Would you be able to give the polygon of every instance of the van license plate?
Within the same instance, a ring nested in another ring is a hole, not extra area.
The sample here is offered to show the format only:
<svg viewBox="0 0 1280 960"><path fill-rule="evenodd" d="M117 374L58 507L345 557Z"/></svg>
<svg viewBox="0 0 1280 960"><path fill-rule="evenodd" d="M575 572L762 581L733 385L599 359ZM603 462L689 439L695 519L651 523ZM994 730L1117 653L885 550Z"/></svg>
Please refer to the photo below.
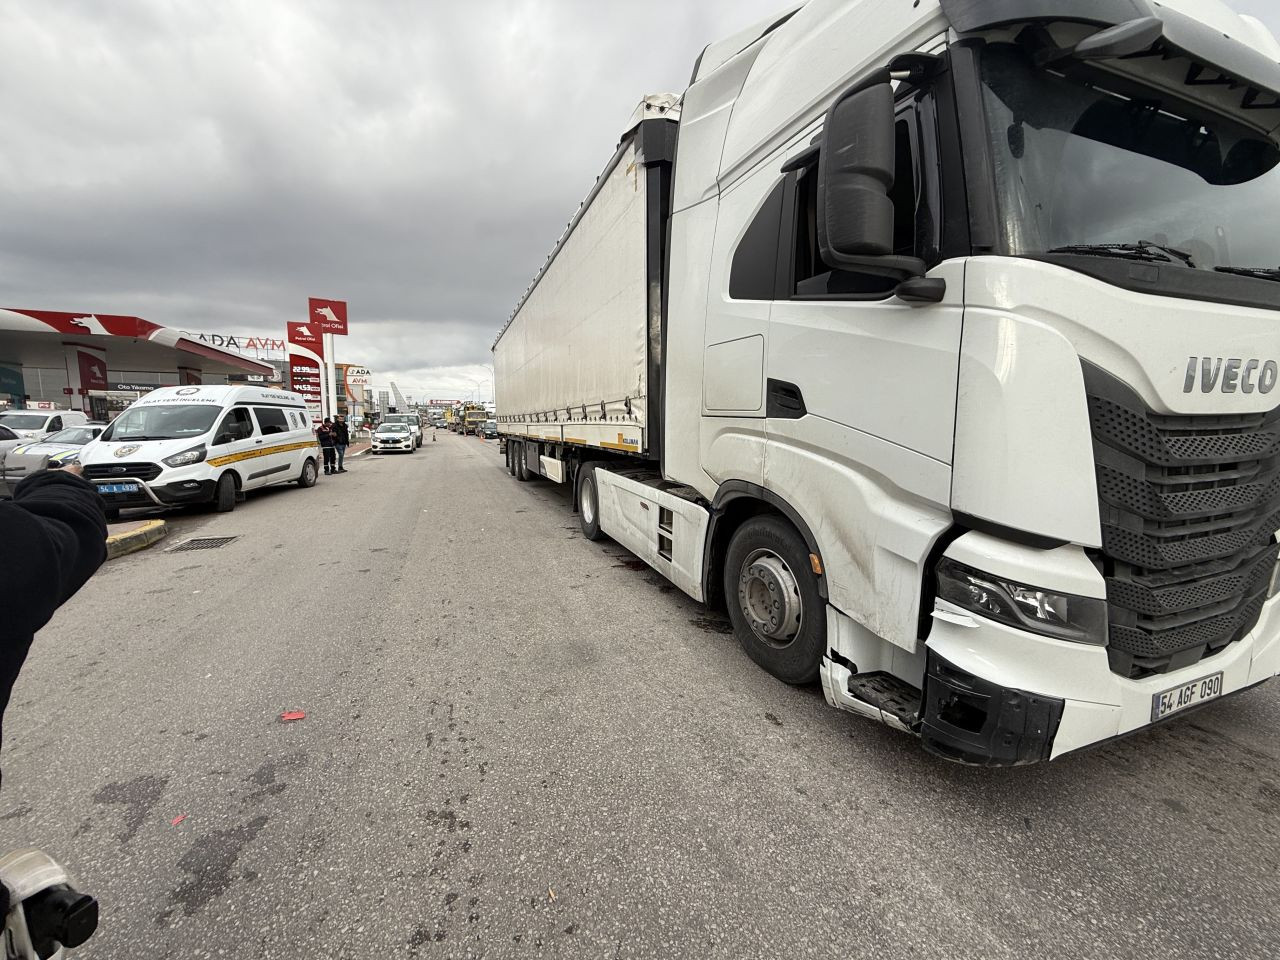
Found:
<svg viewBox="0 0 1280 960"><path fill-rule="evenodd" d="M98 489L100 493L108 494L129 493L135 493L139 491L139 485L136 483L107 483L98 485Z"/></svg>
<svg viewBox="0 0 1280 960"><path fill-rule="evenodd" d="M1155 721L1194 705L1220 696L1223 691L1223 673L1218 673L1153 695L1151 719Z"/></svg>

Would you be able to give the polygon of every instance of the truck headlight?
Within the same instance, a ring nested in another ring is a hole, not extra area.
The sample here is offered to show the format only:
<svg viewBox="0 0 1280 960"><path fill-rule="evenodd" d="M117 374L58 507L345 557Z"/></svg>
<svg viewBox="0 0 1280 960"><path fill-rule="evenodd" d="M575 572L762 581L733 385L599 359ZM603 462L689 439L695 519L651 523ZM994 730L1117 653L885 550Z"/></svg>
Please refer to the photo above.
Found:
<svg viewBox="0 0 1280 960"><path fill-rule="evenodd" d="M203 461L208 453L204 444L165 458L162 462L169 467L174 468L189 465Z"/></svg>
<svg viewBox="0 0 1280 960"><path fill-rule="evenodd" d="M1107 608L1104 600L1054 592L996 577L944 558L937 567L937 596L967 610L997 622L1043 635L1076 642L1103 645L1107 643Z"/></svg>

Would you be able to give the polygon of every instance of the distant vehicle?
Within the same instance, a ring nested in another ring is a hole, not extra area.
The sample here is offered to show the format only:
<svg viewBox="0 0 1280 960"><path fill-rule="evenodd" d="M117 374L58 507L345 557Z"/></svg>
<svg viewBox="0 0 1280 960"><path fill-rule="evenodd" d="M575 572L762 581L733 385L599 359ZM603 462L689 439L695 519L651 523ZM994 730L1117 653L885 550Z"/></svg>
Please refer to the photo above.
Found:
<svg viewBox="0 0 1280 960"><path fill-rule="evenodd" d="M478 434L483 424L489 417L489 413L483 406L476 404L467 404L463 411L461 432L465 435Z"/></svg>
<svg viewBox="0 0 1280 960"><path fill-rule="evenodd" d="M25 442L26 439L7 427L0 425L0 458L9 451L21 445Z"/></svg>
<svg viewBox="0 0 1280 960"><path fill-rule="evenodd" d="M87 423L80 426L70 427L52 435L45 440L22 444L14 448L15 453L26 455L44 456L48 457L48 468L59 468L70 462L75 462L83 446L97 437L107 428L107 424Z"/></svg>
<svg viewBox="0 0 1280 960"><path fill-rule="evenodd" d="M220 512L230 512L246 490L291 481L304 488L315 486L318 470L317 445L304 399L298 394L275 389L232 385L192 385L157 388L130 405L97 437L82 447L79 454L86 478L94 482L106 502L108 519L116 519L123 507L171 507L209 502Z"/></svg>
<svg viewBox="0 0 1280 960"><path fill-rule="evenodd" d="M382 424L404 424L409 426L414 438L414 446L421 446L423 435L420 415L411 413L389 413L382 420Z"/></svg>
<svg viewBox="0 0 1280 960"><path fill-rule="evenodd" d="M371 436L371 451L376 454L395 451L411 453L416 452L417 442L410 424L396 422L388 423L384 422L378 426Z"/></svg>
<svg viewBox="0 0 1280 960"><path fill-rule="evenodd" d="M496 420L491 419L486 421L480 426L478 434L483 439L496 439L498 436L498 432Z"/></svg>
<svg viewBox="0 0 1280 960"><path fill-rule="evenodd" d="M81 411L67 410L41 410L21 409L0 412L0 424L11 430L20 437L30 440L43 440L68 427L82 425L88 422L88 416Z"/></svg>

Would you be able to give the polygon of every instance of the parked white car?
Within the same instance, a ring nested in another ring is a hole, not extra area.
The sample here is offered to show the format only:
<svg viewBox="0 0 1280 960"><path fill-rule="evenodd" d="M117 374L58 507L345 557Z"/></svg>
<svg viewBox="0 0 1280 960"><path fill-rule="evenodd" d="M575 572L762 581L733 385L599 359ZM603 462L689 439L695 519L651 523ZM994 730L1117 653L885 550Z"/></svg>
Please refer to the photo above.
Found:
<svg viewBox="0 0 1280 960"><path fill-rule="evenodd" d="M67 410L48 410L14 409L0 412L0 424L24 439L33 440L42 440L68 427L82 425L88 422L88 417L83 411Z"/></svg>

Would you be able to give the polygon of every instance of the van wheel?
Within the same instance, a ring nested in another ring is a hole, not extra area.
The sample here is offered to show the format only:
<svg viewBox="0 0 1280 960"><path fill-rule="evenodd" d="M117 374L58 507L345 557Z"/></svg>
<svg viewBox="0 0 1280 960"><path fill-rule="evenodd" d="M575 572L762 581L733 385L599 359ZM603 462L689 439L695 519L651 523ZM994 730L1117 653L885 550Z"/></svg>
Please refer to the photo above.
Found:
<svg viewBox="0 0 1280 960"><path fill-rule="evenodd" d="M233 511L235 506L237 493L235 480L232 473L228 472L221 475L215 487L214 501L214 508L216 512L225 513Z"/></svg>
<svg viewBox="0 0 1280 960"><path fill-rule="evenodd" d="M530 480L531 476L526 463L524 446L522 442L521 444L517 444L514 456L515 477L520 482L526 482Z"/></svg>
<svg viewBox="0 0 1280 960"><path fill-rule="evenodd" d="M826 622L824 604L811 568L808 546L790 525L777 517L759 517L742 524L730 542L723 573L725 596L735 635L749 657L769 673L788 684L803 685L816 681L825 646Z"/></svg>
<svg viewBox="0 0 1280 960"><path fill-rule="evenodd" d="M580 472L577 503L583 536L590 541L598 541L603 537L599 521L598 494L594 467L586 466Z"/></svg>
<svg viewBox="0 0 1280 960"><path fill-rule="evenodd" d="M314 459L308 458L304 463L302 470L296 481L297 485L301 488L309 488L314 486L317 481L317 467Z"/></svg>

